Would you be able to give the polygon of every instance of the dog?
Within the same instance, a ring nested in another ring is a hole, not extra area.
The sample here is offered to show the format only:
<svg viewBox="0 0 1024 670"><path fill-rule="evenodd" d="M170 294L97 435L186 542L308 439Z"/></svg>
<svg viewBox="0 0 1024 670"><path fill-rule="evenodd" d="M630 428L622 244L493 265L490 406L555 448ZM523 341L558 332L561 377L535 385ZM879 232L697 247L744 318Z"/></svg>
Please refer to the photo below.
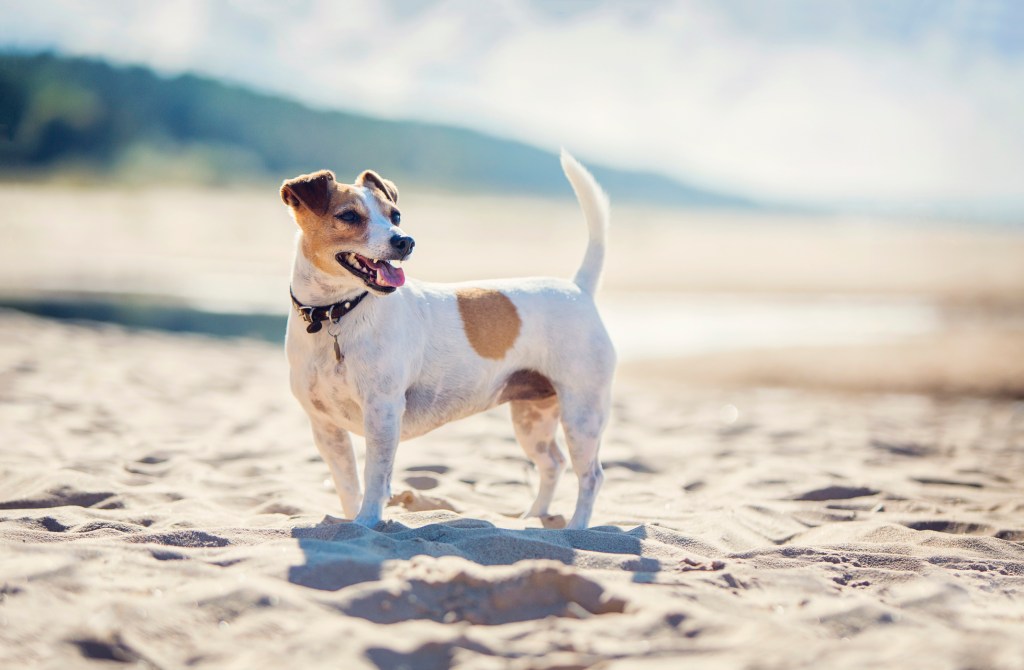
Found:
<svg viewBox="0 0 1024 670"><path fill-rule="evenodd" d="M555 436L560 423L580 489L568 529L587 528L604 475L597 453L609 414L615 352L593 299L605 257L609 212L608 197L588 171L564 150L560 162L583 210L590 236L583 260L573 279L529 278L443 284L406 280L401 264L412 253L415 242L400 226L399 191L393 182L367 169L351 184L340 184L332 172L324 170L285 181L279 193L299 228L291 284L293 306L287 323L286 346L291 390L308 415L316 446L331 472L345 516L368 528L378 525L389 494L397 444L453 421L508 402L516 439L539 471L539 493L524 517L545 516L566 462ZM350 433L365 436L365 491L362 495Z"/></svg>

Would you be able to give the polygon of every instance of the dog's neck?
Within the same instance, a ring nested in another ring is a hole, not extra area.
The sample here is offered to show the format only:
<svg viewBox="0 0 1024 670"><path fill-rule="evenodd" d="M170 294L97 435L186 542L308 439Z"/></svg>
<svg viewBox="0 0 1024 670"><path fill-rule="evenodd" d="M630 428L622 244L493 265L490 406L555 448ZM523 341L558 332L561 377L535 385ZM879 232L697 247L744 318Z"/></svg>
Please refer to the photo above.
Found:
<svg viewBox="0 0 1024 670"><path fill-rule="evenodd" d="M291 289L296 299L304 305L317 306L329 305L352 299L368 290L356 277L339 276L328 274L317 267L303 254L300 233L296 244L291 281Z"/></svg>

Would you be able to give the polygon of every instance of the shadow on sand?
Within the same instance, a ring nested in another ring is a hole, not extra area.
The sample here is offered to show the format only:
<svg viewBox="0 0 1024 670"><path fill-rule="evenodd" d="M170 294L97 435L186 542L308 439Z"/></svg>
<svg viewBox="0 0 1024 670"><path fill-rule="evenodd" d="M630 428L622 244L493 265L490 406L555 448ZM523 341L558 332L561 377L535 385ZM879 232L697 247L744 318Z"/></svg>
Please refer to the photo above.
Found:
<svg viewBox="0 0 1024 670"><path fill-rule="evenodd" d="M417 556L441 557L454 556L482 566L510 566L523 560L546 560L559 562L565 565L643 573L659 572L662 567L658 559L642 556L646 529L642 525L628 532L614 526L597 527L586 530L502 529L485 520L462 518L412 528L396 521L384 521L373 530L348 522L326 517L316 526L295 528L290 535L297 538L306 560L305 564L292 567L289 572L290 582L317 589L333 591L362 582L378 580L385 561L409 560Z"/></svg>
<svg viewBox="0 0 1024 670"><path fill-rule="evenodd" d="M617 582L645 583L656 580L658 573L721 570L722 561L694 560L694 551L714 551L694 539L668 529L641 525L627 531L611 525L584 530L504 529L483 520L452 516L416 528L390 520L373 529L328 517L315 526L294 528L291 533L303 551L305 563L289 569L290 582L325 592L319 602L343 614L382 624L416 620L483 625L497 625L556 617L579 619L629 612L628 592L612 586ZM449 668L456 654L494 656L494 652L460 635L446 642L427 644L407 652L383 647L368 648L366 658L380 668ZM683 617L675 616L666 623L676 627Z"/></svg>

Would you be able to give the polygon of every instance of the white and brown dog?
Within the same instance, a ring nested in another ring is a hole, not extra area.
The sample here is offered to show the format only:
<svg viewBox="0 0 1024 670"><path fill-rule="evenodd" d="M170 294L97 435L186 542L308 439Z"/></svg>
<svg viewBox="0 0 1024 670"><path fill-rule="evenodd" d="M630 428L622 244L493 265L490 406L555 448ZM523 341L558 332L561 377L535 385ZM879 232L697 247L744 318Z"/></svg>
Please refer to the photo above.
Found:
<svg viewBox="0 0 1024 670"><path fill-rule="evenodd" d="M416 437L446 423L509 401L516 438L540 472L539 494L525 516L545 516L565 462L555 437L560 422L579 485L576 507L568 528L587 528L603 475L597 452L609 412L615 352L596 308L594 295L603 263L608 217L608 199L589 172L563 150L560 163L579 200L589 228L589 243L581 266L572 281L555 278L532 278L441 284L405 280L403 270L390 262L407 259L415 243L399 226L398 191L393 183L367 170L351 185L338 183L329 170L286 180L279 191L300 229L291 284L294 307L288 322L286 345L292 391L309 415L316 445L330 469L346 516L367 527L377 525L388 497L398 441ZM349 432L366 436L365 492L362 496Z"/></svg>

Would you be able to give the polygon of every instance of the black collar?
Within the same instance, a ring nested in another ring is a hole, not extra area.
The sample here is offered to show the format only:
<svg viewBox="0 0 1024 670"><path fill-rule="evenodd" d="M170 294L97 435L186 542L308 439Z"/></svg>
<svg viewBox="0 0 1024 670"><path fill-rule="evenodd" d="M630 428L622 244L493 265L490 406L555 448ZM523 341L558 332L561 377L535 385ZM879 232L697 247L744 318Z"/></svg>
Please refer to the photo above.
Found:
<svg viewBox="0 0 1024 670"><path fill-rule="evenodd" d="M369 292L364 292L352 299L324 306L311 306L303 305L296 297L290 287L291 299L298 313L308 324L306 329L308 333L317 333L322 327L322 322L328 320L335 323L356 307Z"/></svg>

